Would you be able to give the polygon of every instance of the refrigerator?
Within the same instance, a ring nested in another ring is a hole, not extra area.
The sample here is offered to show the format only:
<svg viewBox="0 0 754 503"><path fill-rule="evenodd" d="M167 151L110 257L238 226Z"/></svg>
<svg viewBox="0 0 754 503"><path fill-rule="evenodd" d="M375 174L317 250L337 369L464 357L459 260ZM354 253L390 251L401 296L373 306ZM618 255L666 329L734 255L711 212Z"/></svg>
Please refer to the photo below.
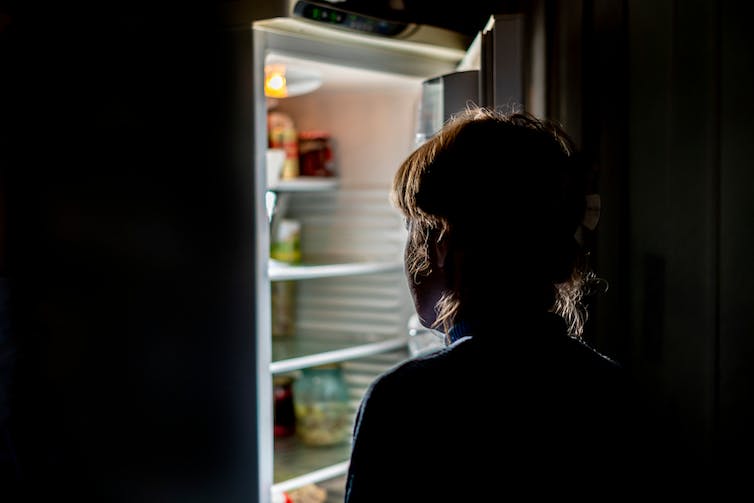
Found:
<svg viewBox="0 0 754 503"><path fill-rule="evenodd" d="M203 10L159 8L130 12L103 5L101 10L18 11L2 34L10 71L0 84L12 98L0 124L3 188L7 209L5 252L10 329L2 325L2 369L12 406L2 405L2 475L9 491L39 500L68 495L99 501L274 501L297 490L325 488L330 502L341 498L349 445L301 446L297 434L275 433L275 390L290 384L294 401L303 376L312 367L338 368L348 415L340 431L348 429L362 392L379 372L428 347L435 336L416 325L402 269L403 223L388 201L388 190L397 165L451 110L422 104L429 90L442 97L455 72L479 71L479 101L490 71L500 99L529 91L522 72L484 63L499 45L523 53L519 16L502 16L494 21L512 27L501 32L491 26L468 44L446 32L410 26L388 33L359 32L282 13L260 13L272 3L253 3L257 12L240 22L220 20ZM324 166L333 176L274 178L268 121L272 111L288 116L311 143L331 149ZM264 66L277 60L317 74L319 87L273 102L264 95ZM271 247L292 227L301 258L293 264L271 261ZM279 311L291 314L293 333L278 335ZM227 7L251 3L224 2Z"/></svg>
<svg viewBox="0 0 754 503"><path fill-rule="evenodd" d="M331 22L332 16L318 12L326 22L294 15L253 21L253 81L255 218L256 329L259 488L262 502L279 502L306 497L324 501L342 501L350 447L350 434L356 409L367 386L381 372L406 359L441 346L441 335L417 324L403 269L404 223L388 198L392 176L403 159L455 112L471 103L497 107L528 103L527 108L536 108L536 72L524 71L524 58L532 59L531 49L524 41L524 18L520 15L494 15L469 43L442 36L418 41L376 33L373 24L359 31ZM334 369L346 396L337 400L347 412L338 420L333 397L310 400L313 370ZM284 97L273 97L265 86L273 71L286 69L290 93ZM313 139L319 147L319 166L314 171L307 157ZM421 425L405 425L421 435Z"/></svg>

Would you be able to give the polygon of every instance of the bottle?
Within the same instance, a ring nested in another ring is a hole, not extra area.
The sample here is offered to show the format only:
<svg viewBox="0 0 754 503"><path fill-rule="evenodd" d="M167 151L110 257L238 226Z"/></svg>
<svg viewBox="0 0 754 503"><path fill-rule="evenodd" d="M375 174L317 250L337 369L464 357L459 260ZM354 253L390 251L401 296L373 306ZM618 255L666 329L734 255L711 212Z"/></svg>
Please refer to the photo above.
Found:
<svg viewBox="0 0 754 503"><path fill-rule="evenodd" d="M299 155L298 132L291 117L285 114L278 112L270 112L268 115L268 147L272 149L283 149L285 152L285 157L280 175L280 179L285 180L296 179L299 175Z"/></svg>
<svg viewBox="0 0 754 503"><path fill-rule="evenodd" d="M273 225L271 242L270 255L272 259L291 264L299 263L302 257L301 252L301 223L293 219L282 218Z"/></svg>
<svg viewBox="0 0 754 503"><path fill-rule="evenodd" d="M342 372L342 367L338 364L328 364L303 369L293 385L294 407L296 418L296 432L299 439L305 444L311 446L328 446L343 443L350 439L352 428L353 413L349 398L348 388Z"/></svg>
<svg viewBox="0 0 754 503"><path fill-rule="evenodd" d="M286 281L275 281L271 283L271 316L272 328L271 332L273 337L290 337L295 334L296 322L296 282L291 280Z"/></svg>
<svg viewBox="0 0 754 503"><path fill-rule="evenodd" d="M275 281L271 283L271 302L272 336L292 336L295 332L297 283L292 280L285 281ZM302 228L299 221L291 219L280 219L273 227L273 233L270 251L270 258L288 264L295 264L301 261L300 233Z"/></svg>

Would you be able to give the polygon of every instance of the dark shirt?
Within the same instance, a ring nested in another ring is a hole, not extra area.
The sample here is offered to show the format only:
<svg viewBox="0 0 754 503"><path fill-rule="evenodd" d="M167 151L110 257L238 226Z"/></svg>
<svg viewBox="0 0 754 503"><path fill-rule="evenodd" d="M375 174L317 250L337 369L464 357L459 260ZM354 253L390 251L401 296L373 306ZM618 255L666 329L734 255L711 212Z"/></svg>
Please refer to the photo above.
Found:
<svg viewBox="0 0 754 503"><path fill-rule="evenodd" d="M596 492L617 482L629 460L626 449L626 383L621 366L579 340L568 336L561 318L550 314L516 327L468 334L464 326L449 332L449 345L441 350L403 362L377 378L367 390L357 414L345 498L346 503L418 501L494 501L526 491L527 498L547 494L586 496L586 490Z"/></svg>

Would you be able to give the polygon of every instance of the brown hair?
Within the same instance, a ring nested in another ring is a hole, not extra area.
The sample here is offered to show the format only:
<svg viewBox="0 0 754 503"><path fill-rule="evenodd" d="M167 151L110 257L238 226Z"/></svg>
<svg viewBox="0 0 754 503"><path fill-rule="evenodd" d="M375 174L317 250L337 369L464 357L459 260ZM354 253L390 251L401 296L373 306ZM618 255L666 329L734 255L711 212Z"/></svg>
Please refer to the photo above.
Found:
<svg viewBox="0 0 754 503"><path fill-rule="evenodd" d="M411 224L407 243L406 270L417 282L430 271L429 247L433 240L447 239L456 259L451 268L448 285L436 308L437 318L434 328L442 327L446 331L459 320L480 320L528 311L552 311L565 318L572 336L581 336L586 318L582 297L585 283L594 277L586 265L586 255L574 237L585 212L586 171L577 158L574 143L560 126L527 113L504 113L480 107L472 107L450 119L441 130L407 157L394 176L391 200Z"/></svg>

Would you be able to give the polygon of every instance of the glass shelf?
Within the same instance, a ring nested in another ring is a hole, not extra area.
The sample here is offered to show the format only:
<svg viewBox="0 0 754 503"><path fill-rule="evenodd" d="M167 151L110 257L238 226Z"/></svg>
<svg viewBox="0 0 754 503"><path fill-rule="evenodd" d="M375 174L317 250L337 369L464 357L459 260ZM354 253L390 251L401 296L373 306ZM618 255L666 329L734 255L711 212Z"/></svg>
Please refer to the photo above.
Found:
<svg viewBox="0 0 754 503"><path fill-rule="evenodd" d="M280 180L274 185L269 187L268 190L278 192L301 192L328 191L337 188L339 183L338 179L333 177L307 177L303 176L294 179Z"/></svg>
<svg viewBox="0 0 754 503"><path fill-rule="evenodd" d="M289 203L288 199L291 193L300 192L317 192L332 191L338 188L339 184L339 180L334 177L330 178L322 177L299 177L295 179L281 180L273 185L268 187L265 194L265 198L269 222L275 225L276 216L284 214Z"/></svg>
<svg viewBox="0 0 754 503"><path fill-rule="evenodd" d="M361 275L386 272L394 272L403 270L403 266L402 262L364 262L329 264L302 264L292 265L270 259L268 271L271 281L295 280L323 278L341 276Z"/></svg>
<svg viewBox="0 0 754 503"><path fill-rule="evenodd" d="M285 438L275 438L274 443L274 482L273 491L286 491L311 483L315 483L330 479L345 474L347 470L351 447L351 443L345 443L333 446L319 447L310 447L303 444L294 436Z"/></svg>
<svg viewBox="0 0 754 503"><path fill-rule="evenodd" d="M369 340L352 338L325 339L320 337L294 336L290 337L278 337L272 339L272 362L269 370L274 374L284 373L322 364L344 361L391 351L407 347L408 341L408 336L402 336Z"/></svg>

